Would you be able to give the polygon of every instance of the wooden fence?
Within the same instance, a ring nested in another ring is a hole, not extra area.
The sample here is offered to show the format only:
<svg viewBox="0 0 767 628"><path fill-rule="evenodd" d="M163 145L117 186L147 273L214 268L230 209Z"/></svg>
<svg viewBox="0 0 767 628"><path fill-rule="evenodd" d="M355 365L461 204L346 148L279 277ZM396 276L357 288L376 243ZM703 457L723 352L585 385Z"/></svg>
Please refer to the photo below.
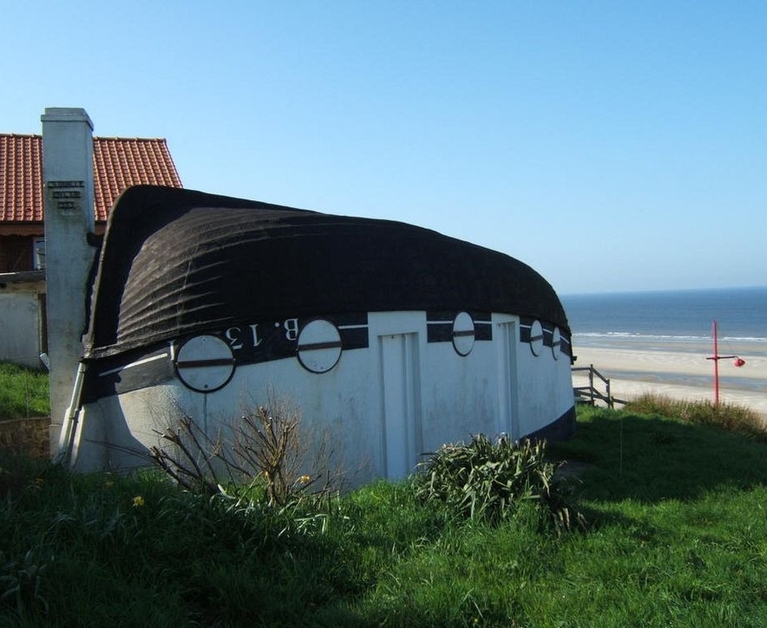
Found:
<svg viewBox="0 0 767 628"><path fill-rule="evenodd" d="M574 393L576 401L595 405L599 402L603 403L612 409L616 403L624 405L629 402L614 397L611 392L611 386L610 379L605 377L592 364L587 367L576 367L572 368L572 372L588 372L588 386L574 386Z"/></svg>

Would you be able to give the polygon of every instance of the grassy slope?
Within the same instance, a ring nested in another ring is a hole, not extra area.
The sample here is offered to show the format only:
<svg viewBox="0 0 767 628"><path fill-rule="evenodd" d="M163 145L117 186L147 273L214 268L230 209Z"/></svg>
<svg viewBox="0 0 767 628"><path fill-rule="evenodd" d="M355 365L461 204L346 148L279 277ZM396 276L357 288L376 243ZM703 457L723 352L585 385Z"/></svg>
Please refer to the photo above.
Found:
<svg viewBox="0 0 767 628"><path fill-rule="evenodd" d="M592 461L594 465L583 477L581 502L594 524L591 532L582 538L565 539L561 548L564 564L560 598L554 589L544 595L549 625L557 625L554 619L576 614L579 620L571 625L589 625L587 618L598 613L604 625L767 626L767 521L763 507L767 502L767 450L761 443L711 427L697 426L661 418L595 410L581 417L578 439L560 447L560 453Z"/></svg>
<svg viewBox="0 0 767 628"><path fill-rule="evenodd" d="M554 449L558 455L591 463L581 478L579 504L591 524L587 532L555 537L521 525L455 524L437 508L417 505L407 484L376 483L334 503L327 517L296 511L280 513L252 505L183 495L153 475L125 478L103 475L72 477L55 468L0 463L0 566L0 625L147 625L262 626L767 626L767 448L753 440L713 428L623 412L580 410L578 437Z"/></svg>
<svg viewBox="0 0 767 628"><path fill-rule="evenodd" d="M0 420L44 416L48 416L50 411L47 373L33 370L7 363L0 363Z"/></svg>

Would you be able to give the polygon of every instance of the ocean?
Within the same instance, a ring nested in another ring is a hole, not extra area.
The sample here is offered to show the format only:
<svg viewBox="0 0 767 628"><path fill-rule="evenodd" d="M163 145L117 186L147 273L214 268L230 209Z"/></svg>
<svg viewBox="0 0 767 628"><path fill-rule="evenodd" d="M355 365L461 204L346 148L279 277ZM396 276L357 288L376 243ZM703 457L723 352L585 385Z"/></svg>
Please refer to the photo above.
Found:
<svg viewBox="0 0 767 628"><path fill-rule="evenodd" d="M573 345L612 348L655 350L698 351L712 342L713 321L717 321L720 354L747 346L751 354L767 355L767 287L726 289L615 293L609 294L560 295L573 333Z"/></svg>

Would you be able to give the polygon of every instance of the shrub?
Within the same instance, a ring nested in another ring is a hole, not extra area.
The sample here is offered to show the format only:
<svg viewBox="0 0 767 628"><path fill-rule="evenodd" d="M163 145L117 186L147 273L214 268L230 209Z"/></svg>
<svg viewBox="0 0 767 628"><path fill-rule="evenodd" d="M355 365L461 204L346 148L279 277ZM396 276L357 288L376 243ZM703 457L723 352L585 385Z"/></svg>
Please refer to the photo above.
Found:
<svg viewBox="0 0 767 628"><path fill-rule="evenodd" d="M415 478L416 495L423 501L439 500L459 518L484 520L492 524L531 513L538 524L553 524L558 532L571 529L574 523L582 526L584 522L580 513L572 516L567 501L569 491L564 478L555 476L557 466L547 459L545 441L513 443L503 436L492 442L486 435L480 434L473 437L469 444L444 445L425 463L423 472Z"/></svg>

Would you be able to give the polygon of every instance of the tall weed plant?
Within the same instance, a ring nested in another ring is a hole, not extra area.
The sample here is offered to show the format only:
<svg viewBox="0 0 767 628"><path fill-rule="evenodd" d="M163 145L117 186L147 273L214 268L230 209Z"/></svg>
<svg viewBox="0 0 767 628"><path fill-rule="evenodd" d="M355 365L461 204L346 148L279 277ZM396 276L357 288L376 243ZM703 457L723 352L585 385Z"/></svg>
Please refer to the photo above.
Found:
<svg viewBox="0 0 767 628"><path fill-rule="evenodd" d="M674 417L689 423L714 427L747 436L763 443L767 442L767 426L763 417L753 409L741 405L726 403L716 404L708 400L701 401L681 400L658 394L647 393L638 397L627 405L625 411L634 413Z"/></svg>

